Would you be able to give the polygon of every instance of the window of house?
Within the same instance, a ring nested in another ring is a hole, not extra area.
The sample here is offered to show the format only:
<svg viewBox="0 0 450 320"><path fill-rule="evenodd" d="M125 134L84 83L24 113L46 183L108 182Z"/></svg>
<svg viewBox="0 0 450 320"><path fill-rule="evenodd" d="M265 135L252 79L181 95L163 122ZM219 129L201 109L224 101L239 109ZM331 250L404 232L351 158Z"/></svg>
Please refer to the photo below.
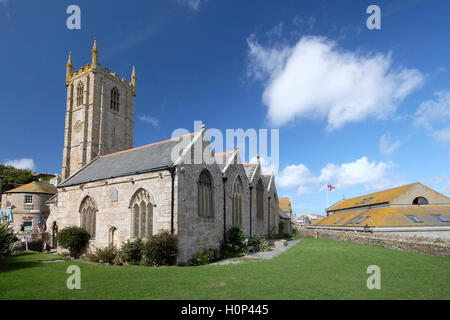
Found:
<svg viewBox="0 0 450 320"><path fill-rule="evenodd" d="M78 106L83 104L84 90L84 86L82 82L79 82L77 86L76 104Z"/></svg>
<svg viewBox="0 0 450 320"><path fill-rule="evenodd" d="M25 195L25 205L28 205L33 204L33 200L32 195Z"/></svg>
<svg viewBox="0 0 450 320"><path fill-rule="evenodd" d="M446 216L439 214L434 214L436 215L432 215L442 222L450 222L450 218L449 218Z"/></svg>
<svg viewBox="0 0 450 320"><path fill-rule="evenodd" d="M417 223L422 223L423 221L421 219L416 216L412 215L406 215L407 219L408 217L412 222Z"/></svg>
<svg viewBox="0 0 450 320"><path fill-rule="evenodd" d="M414 199L412 204L415 205L428 205L428 200L426 198L422 197L418 197Z"/></svg>
<svg viewBox="0 0 450 320"><path fill-rule="evenodd" d="M110 108L115 111L119 111L119 90L115 86L111 91Z"/></svg>
<svg viewBox="0 0 450 320"><path fill-rule="evenodd" d="M199 216L204 217L210 217L214 216L213 207L213 192L212 179L210 174L207 170L203 170L199 176L198 185L198 212Z"/></svg>
<svg viewBox="0 0 450 320"><path fill-rule="evenodd" d="M33 221L32 219L24 219L23 221L24 231L32 231Z"/></svg>

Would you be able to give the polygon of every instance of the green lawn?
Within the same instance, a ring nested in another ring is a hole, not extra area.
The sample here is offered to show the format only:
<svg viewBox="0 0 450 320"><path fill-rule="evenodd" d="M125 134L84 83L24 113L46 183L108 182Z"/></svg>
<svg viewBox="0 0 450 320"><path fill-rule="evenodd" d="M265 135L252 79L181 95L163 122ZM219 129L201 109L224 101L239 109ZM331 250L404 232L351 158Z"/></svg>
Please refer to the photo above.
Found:
<svg viewBox="0 0 450 320"><path fill-rule="evenodd" d="M450 299L450 259L445 257L437 257L322 239L305 239L273 260L259 261L250 261L243 264L219 266L183 267L161 267L157 268L136 266L114 267L82 261L74 261L43 264L39 261L52 259L54 255L31 253L27 253L9 258L0 263L0 299ZM81 290L69 290L66 286L66 269L71 264L79 265L81 270ZM368 290L366 286L367 275L366 270L369 265L378 265L381 269L381 290Z"/></svg>

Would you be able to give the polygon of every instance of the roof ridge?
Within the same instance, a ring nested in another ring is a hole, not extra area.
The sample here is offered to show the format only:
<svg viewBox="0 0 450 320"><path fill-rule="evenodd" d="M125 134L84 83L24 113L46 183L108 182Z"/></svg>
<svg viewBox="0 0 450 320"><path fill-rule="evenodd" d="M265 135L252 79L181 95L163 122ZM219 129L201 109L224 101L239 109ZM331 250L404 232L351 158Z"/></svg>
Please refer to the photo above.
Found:
<svg viewBox="0 0 450 320"><path fill-rule="evenodd" d="M377 194L383 192L391 191L393 190L402 188L414 185L414 184L418 184L420 182L414 182L416 183L412 183L400 186L394 187L387 189L382 190L370 193L365 194L358 196L347 199L344 200L349 200L366 196Z"/></svg>
<svg viewBox="0 0 450 320"><path fill-rule="evenodd" d="M123 153L140 149L148 147L166 142L172 141L180 138L196 134L197 133L201 131L197 131L191 133L179 136L161 141L156 142L142 146L124 150L101 156L99 157L101 158L105 158L114 155Z"/></svg>

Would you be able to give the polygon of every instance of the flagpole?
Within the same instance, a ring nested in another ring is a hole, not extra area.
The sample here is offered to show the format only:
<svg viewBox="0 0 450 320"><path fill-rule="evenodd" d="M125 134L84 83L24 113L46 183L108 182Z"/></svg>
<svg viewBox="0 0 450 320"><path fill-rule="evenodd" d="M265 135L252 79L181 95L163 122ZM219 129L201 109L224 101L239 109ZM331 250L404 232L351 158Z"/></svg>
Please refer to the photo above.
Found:
<svg viewBox="0 0 450 320"><path fill-rule="evenodd" d="M328 193L329 189L328 186L328 182L326 187L327 193L327 209L329 206L329 198Z"/></svg>

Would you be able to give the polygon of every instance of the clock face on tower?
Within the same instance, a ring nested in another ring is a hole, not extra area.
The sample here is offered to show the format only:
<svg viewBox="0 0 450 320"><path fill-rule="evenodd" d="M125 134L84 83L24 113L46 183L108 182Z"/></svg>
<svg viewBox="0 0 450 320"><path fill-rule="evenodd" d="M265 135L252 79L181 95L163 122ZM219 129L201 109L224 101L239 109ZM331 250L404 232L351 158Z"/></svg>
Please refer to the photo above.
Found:
<svg viewBox="0 0 450 320"><path fill-rule="evenodd" d="M83 124L80 120L77 120L74 125L73 127L74 131L78 133L79 132L82 130Z"/></svg>

